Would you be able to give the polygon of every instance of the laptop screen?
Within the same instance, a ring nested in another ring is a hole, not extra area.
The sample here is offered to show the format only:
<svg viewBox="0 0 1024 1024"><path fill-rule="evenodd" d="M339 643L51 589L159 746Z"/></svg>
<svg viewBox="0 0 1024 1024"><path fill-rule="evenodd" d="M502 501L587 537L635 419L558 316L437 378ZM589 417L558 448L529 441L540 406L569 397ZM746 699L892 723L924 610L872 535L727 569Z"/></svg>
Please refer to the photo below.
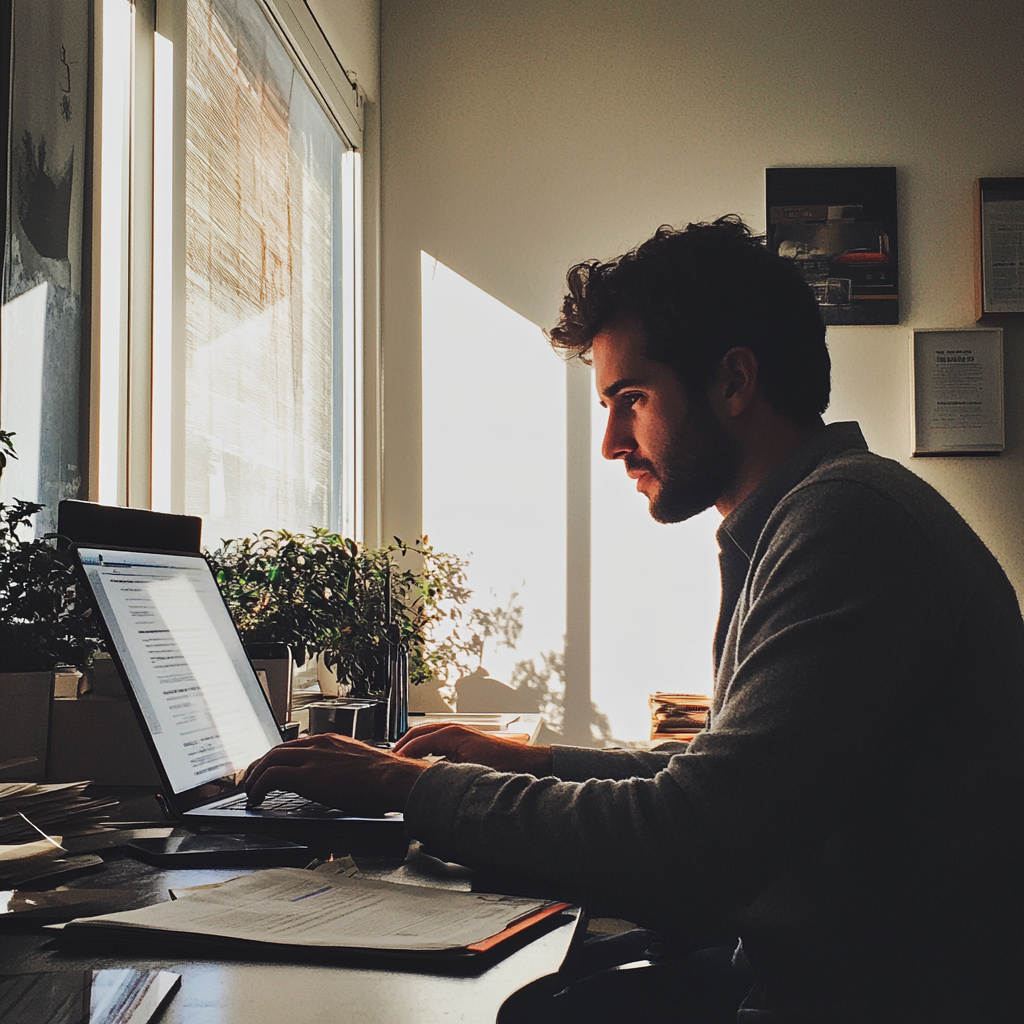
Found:
<svg viewBox="0 0 1024 1024"><path fill-rule="evenodd" d="M173 792L177 794L242 770L281 741L278 728L206 560L196 555L144 553L82 546L76 550L148 727Z"/></svg>

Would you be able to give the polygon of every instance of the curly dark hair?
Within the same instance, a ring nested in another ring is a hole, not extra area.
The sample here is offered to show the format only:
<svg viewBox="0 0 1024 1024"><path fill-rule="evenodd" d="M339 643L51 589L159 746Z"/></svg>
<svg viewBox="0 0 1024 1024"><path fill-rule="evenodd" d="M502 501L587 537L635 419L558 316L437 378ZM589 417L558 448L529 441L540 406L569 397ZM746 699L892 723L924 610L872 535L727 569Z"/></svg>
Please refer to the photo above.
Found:
<svg viewBox="0 0 1024 1024"><path fill-rule="evenodd" d="M825 341L825 330L815 297L792 262L771 253L759 237L735 214L707 223L692 223L680 230L664 225L649 239L625 254L609 261L589 260L571 267L567 275L568 290L557 325L547 333L553 347L587 362L595 335L617 322L635 320L644 332L649 357L671 366L684 388L706 388L722 356L734 346L746 346L757 355L761 388L775 412L799 422L811 421L825 410L829 401L831 364Z"/></svg>

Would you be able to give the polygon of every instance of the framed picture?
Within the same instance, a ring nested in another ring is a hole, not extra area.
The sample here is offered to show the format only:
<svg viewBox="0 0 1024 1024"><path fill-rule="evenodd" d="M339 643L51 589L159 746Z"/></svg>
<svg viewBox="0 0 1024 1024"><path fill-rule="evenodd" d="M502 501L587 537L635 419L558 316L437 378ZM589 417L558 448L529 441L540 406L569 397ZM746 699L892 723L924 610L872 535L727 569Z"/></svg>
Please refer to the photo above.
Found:
<svg viewBox="0 0 1024 1024"><path fill-rule="evenodd" d="M1001 328L968 328L956 330L913 330L911 339L912 408L912 455L918 456L997 455L1004 450L1003 333Z"/></svg>
<svg viewBox="0 0 1024 1024"><path fill-rule="evenodd" d="M899 311L896 170L893 166L859 168L770 168L766 170L767 238L770 250L793 261L816 295L826 325L890 325L899 323Z"/></svg>
<svg viewBox="0 0 1024 1024"><path fill-rule="evenodd" d="M982 178L977 180L975 187L976 267L975 277L976 317L994 313L1024 313L1024 178Z"/></svg>

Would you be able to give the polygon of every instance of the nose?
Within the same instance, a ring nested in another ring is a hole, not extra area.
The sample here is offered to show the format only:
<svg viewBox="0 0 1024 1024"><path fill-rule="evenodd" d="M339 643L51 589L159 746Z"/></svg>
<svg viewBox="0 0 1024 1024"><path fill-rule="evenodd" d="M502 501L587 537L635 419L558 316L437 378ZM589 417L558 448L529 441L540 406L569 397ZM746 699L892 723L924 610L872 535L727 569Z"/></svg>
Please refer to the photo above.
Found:
<svg viewBox="0 0 1024 1024"><path fill-rule="evenodd" d="M637 449L637 445L627 420L612 407L608 413L607 421L601 447L602 456L606 459L611 460L623 458Z"/></svg>

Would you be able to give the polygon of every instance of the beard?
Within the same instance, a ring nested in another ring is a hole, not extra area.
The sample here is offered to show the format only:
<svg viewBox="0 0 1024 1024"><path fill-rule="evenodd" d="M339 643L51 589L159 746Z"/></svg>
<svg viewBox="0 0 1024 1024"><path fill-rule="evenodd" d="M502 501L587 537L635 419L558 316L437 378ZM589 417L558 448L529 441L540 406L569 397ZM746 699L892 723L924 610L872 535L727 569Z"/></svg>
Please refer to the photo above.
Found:
<svg viewBox="0 0 1024 1024"><path fill-rule="evenodd" d="M650 515L655 521L665 524L681 522L701 513L716 503L734 482L740 459L738 448L715 417L705 396L701 395L691 406L692 413L671 437L658 463L634 456L624 460L628 469L642 469L652 474L661 485L648 504Z"/></svg>

